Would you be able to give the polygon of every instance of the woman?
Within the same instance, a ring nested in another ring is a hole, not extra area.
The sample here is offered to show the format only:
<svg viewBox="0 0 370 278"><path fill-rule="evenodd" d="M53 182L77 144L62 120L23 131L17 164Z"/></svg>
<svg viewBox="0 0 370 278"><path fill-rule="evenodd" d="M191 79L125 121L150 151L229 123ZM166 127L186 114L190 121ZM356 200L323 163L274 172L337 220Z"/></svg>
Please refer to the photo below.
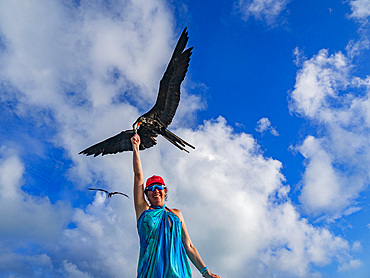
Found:
<svg viewBox="0 0 370 278"><path fill-rule="evenodd" d="M164 204L167 191L162 177L154 176L147 180L145 190L144 187L144 180L139 150L140 138L136 133L131 139L133 150L134 192L134 201L137 220L137 227L140 239L140 253L137 273L137 277L144 278L163 278L172 277L185 278L192 277L189 263L187 257L189 257L191 261L201 273L203 277L221 277L210 272L201 258L197 250L192 243L186 228L184 219L180 211L176 209L168 209ZM146 195L150 203L150 207L145 199L144 194Z"/></svg>

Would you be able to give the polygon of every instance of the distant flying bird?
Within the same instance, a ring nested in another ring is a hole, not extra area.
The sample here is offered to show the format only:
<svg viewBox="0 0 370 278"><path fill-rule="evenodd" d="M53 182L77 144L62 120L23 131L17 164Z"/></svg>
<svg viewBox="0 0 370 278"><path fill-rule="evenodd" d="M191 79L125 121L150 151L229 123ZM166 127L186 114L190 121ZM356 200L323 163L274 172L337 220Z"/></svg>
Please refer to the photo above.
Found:
<svg viewBox="0 0 370 278"><path fill-rule="evenodd" d="M88 188L90 190L95 190L102 191L106 193L107 193L108 198L109 198L116 194L120 194L124 196L125 196L130 199L129 196L123 193L119 192L110 192L106 190L102 189Z"/></svg>
<svg viewBox="0 0 370 278"><path fill-rule="evenodd" d="M186 151L185 146L195 149L196 148L185 141L168 130L167 128L172 121L180 101L180 86L185 77L188 67L193 47L184 50L189 38L186 28L183 31L175 48L171 59L161 80L158 94L156 102L152 109L143 115L139 117L133 125L133 129L123 131L116 135L94 145L80 152L79 154L92 155L95 157L99 155L114 154L125 151L132 151L131 137L136 133L141 137L141 143L138 149L143 150L156 145L155 137L159 134L180 149Z"/></svg>

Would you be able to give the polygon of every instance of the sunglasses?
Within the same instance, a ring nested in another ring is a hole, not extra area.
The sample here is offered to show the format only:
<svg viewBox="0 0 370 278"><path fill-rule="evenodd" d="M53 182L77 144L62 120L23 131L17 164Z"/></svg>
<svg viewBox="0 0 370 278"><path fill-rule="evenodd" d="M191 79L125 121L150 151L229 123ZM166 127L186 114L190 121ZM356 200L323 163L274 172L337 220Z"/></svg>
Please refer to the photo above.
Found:
<svg viewBox="0 0 370 278"><path fill-rule="evenodd" d="M165 188L165 186L163 185L157 184L153 184L155 185L150 186L145 189L145 191L154 191L156 189L160 190L164 190Z"/></svg>

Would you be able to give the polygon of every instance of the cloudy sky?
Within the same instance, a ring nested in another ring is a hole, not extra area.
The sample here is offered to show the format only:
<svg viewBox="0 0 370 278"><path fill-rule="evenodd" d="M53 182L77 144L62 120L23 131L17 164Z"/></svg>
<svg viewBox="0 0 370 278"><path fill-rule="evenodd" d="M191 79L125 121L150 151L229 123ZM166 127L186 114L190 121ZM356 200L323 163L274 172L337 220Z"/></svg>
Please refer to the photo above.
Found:
<svg viewBox="0 0 370 278"><path fill-rule="evenodd" d="M178 208L183 212L189 232L203 259L212 271L224 277L370 277L370 243L369 199L370 167L370 52L369 30L370 0L331 0L309 1L287 0L237 0L208 2L196 0L173 1L119 0L1 0L0 5L0 277L135 277L139 249L133 202L119 195L107 200L106 195L89 191L88 186L120 191L132 196L132 155L128 153L95 158L77 155L82 149L130 127L137 117L151 108L155 101L159 82L170 58L175 44L184 27L188 27L190 44L194 49L188 73L183 84L180 105L170 129L197 148L188 154L179 150L163 139L158 139L158 145L141 153L145 178L155 174L162 175L169 188L168 206ZM193 267L193 277L201 277Z"/></svg>

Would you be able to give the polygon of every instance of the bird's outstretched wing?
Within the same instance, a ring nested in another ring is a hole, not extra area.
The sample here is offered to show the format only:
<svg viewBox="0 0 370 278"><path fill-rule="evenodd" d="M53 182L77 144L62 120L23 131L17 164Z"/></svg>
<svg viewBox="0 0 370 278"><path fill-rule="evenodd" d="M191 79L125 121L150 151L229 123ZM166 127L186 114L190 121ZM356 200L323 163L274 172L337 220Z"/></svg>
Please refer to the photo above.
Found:
<svg viewBox="0 0 370 278"><path fill-rule="evenodd" d="M106 190L102 189L88 188L90 190L95 190L102 191L108 194L110 193Z"/></svg>
<svg viewBox="0 0 370 278"><path fill-rule="evenodd" d="M102 156L108 154L115 154L119 152L128 151L132 151L132 147L131 138L134 134L134 130L126 130L116 135L94 145L80 152L79 154L84 154L88 156L93 155L95 157L101 154ZM152 147L157 143L154 138L158 135L143 127L138 130L138 133L141 139L140 150L146 149Z"/></svg>
<svg viewBox="0 0 370 278"><path fill-rule="evenodd" d="M128 195L120 192L112 192L111 195L120 194L130 199Z"/></svg>
<svg viewBox="0 0 370 278"><path fill-rule="evenodd" d="M119 152L128 151L132 150L132 145L130 139L134 134L134 130L126 130L116 135L96 144L87 148L79 153L80 154L84 154L88 156L93 155L95 157L101 154L103 155L108 154L114 154Z"/></svg>
<svg viewBox="0 0 370 278"><path fill-rule="evenodd" d="M176 46L170 61L164 74L161 80L158 94L156 102L152 109L142 116L156 118L166 128L172 121L180 101L180 86L185 77L189 65L192 47L184 51L186 45L188 41L188 35L187 28L185 28L182 33Z"/></svg>
<svg viewBox="0 0 370 278"><path fill-rule="evenodd" d="M79 153L80 154L84 154L88 156L93 155L95 157L99 155L114 154L125 151L132 151L132 145L130 139L134 134L134 130L126 130L116 135L96 144L87 148Z"/></svg>

